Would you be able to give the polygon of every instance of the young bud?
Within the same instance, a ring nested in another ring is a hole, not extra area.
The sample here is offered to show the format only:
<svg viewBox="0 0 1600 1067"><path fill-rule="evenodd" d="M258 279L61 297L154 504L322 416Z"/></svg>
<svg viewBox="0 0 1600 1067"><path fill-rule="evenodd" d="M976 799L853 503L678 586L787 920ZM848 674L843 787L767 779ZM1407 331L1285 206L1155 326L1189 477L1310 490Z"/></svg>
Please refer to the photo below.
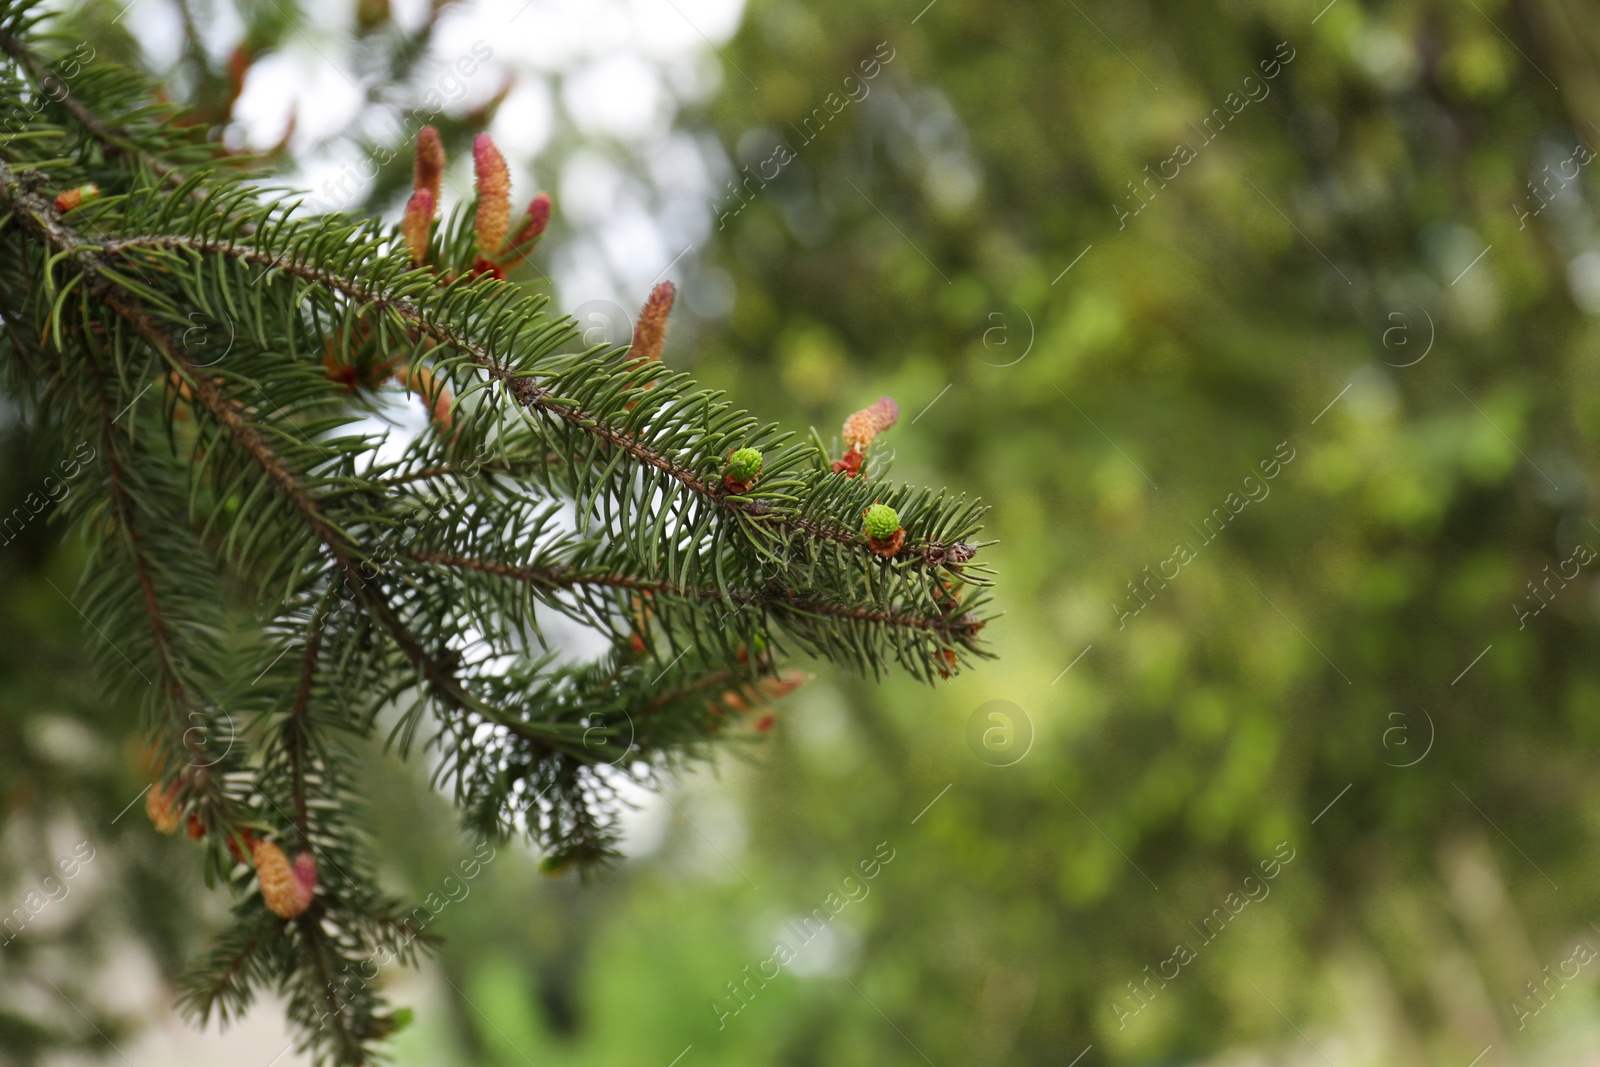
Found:
<svg viewBox="0 0 1600 1067"><path fill-rule="evenodd" d="M735 493L743 493L749 490L759 478L763 458L760 451L752 448L746 447L733 452L729 457L724 478L726 488Z"/></svg>
<svg viewBox="0 0 1600 1067"><path fill-rule="evenodd" d="M853 447L840 459L832 462L832 473L843 473L847 478L853 478L865 472L865 454Z"/></svg>
<svg viewBox="0 0 1600 1067"><path fill-rule="evenodd" d="M503 157L487 133L480 133L474 138L473 153L478 199L475 228L479 250L486 255L491 255L503 246L510 226L510 179L508 169Z"/></svg>
<svg viewBox="0 0 1600 1067"><path fill-rule="evenodd" d="M100 196L100 191L97 185L90 183L61 193L55 200L55 210L60 213L66 213L86 203L96 200Z"/></svg>
<svg viewBox="0 0 1600 1067"><path fill-rule="evenodd" d="M892 536L894 532L900 528L900 521L897 513L893 508L880 504L874 504L865 510L864 517L865 531L868 537L874 540L882 540Z"/></svg>
<svg viewBox="0 0 1600 1067"><path fill-rule="evenodd" d="M436 205L434 194L425 188L419 188L412 195L407 204L401 223L401 232L406 245L410 251L413 264L420 266L425 260L429 251L431 227Z"/></svg>
<svg viewBox="0 0 1600 1067"><path fill-rule="evenodd" d="M525 214L523 224L512 239L510 247L519 251L519 255L525 255L530 249L526 247L539 238L546 230L551 214L552 202L547 193L539 192L530 203Z"/></svg>
<svg viewBox="0 0 1600 1067"><path fill-rule="evenodd" d="M639 315L633 334L631 355L659 361L664 344L668 320L675 298L675 285L669 281L663 281L653 288Z"/></svg>
<svg viewBox="0 0 1600 1067"><path fill-rule="evenodd" d="M864 510L864 528L871 551L885 558L892 558L903 546L905 534L896 511L886 505L875 504Z"/></svg>
<svg viewBox="0 0 1600 1067"><path fill-rule="evenodd" d="M413 184L414 191L427 190L436 206L440 202L442 175L445 164L444 150L437 130L431 126L424 126L418 131Z"/></svg>

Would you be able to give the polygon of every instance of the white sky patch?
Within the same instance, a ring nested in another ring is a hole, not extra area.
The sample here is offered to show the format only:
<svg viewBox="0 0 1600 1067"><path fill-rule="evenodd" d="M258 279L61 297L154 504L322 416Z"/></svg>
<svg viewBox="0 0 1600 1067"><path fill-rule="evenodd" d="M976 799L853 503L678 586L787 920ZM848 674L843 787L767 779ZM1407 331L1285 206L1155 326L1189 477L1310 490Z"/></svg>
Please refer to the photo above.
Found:
<svg viewBox="0 0 1600 1067"><path fill-rule="evenodd" d="M180 13L174 5L163 3L136 3L125 13L124 22L139 44L151 69L164 69L176 64L180 57L183 40L183 27Z"/></svg>
<svg viewBox="0 0 1600 1067"><path fill-rule="evenodd" d="M582 230L604 222L610 215L621 195L626 176L600 153L592 150L578 150L568 159L563 167L559 191L561 209L577 229Z"/></svg>
<svg viewBox="0 0 1600 1067"><path fill-rule="evenodd" d="M657 66L633 54L621 54L590 64L567 76L563 91L563 103L581 131L612 136L621 139L641 139L669 126L675 115L665 95Z"/></svg>
<svg viewBox="0 0 1600 1067"><path fill-rule="evenodd" d="M620 207L606 222L599 233L613 272L622 279L632 293L648 292L651 277L666 263L670 262L675 252L664 244L662 231L640 204L632 203Z"/></svg>
<svg viewBox="0 0 1600 1067"><path fill-rule="evenodd" d="M258 149L272 146L281 139L291 114L296 115L296 127L290 148L301 152L340 134L354 122L365 101L361 91L332 62L293 37L285 49L262 56L253 65L235 107L235 137Z"/></svg>
<svg viewBox="0 0 1600 1067"><path fill-rule="evenodd" d="M671 821L676 813L658 794L645 788L623 773L608 773L605 778L617 791L624 804L619 814L622 831L618 846L620 851L630 857L642 857L654 853L664 844Z"/></svg>
<svg viewBox="0 0 1600 1067"><path fill-rule="evenodd" d="M508 159L534 159L547 147L555 129L555 103L549 86L542 78L524 77L519 80L502 105L491 130L492 135ZM540 175L546 183L551 181L554 175Z"/></svg>

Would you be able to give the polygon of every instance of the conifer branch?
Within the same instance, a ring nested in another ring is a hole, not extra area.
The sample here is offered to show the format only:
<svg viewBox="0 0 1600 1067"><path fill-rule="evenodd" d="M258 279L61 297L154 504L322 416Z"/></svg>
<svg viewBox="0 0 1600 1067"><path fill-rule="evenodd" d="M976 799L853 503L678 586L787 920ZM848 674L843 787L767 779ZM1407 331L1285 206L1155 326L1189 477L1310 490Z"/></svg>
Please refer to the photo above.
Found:
<svg viewBox="0 0 1600 1067"><path fill-rule="evenodd" d="M365 556L346 534L328 520L294 471L276 453L236 405L223 396L214 383L182 353L181 344L126 295L111 279L100 253L60 219L47 201L22 189L10 167L0 161L0 196L23 208L37 235L52 251L70 253L83 272L93 295L132 327L141 339L184 381L207 412L227 430L239 448L253 458L321 542L341 574L354 581L369 610L379 619L408 657L419 667L437 695L464 711L480 713L519 733L528 733L531 727L504 717L470 693L449 668L426 650L422 642L401 622L389 602L360 577L359 564Z"/></svg>
<svg viewBox="0 0 1600 1067"><path fill-rule="evenodd" d="M780 512L764 500L733 500L721 487L619 425L565 401L502 363L490 351L455 329L422 314L414 304L379 287L288 257L276 256L237 242L170 234L134 236L107 241L102 250L111 257L138 250L168 251L178 249L194 253L224 256L323 285L366 307L388 311L430 338L463 352L496 379L505 382L512 395L524 406L544 411L622 451L686 487L715 507L852 548L867 550L867 537L834 523ZM901 551L906 559L929 567L971 561L977 548L965 542L945 543L934 540L909 540Z"/></svg>
<svg viewBox="0 0 1600 1067"><path fill-rule="evenodd" d="M150 561L145 557L136 527L135 515L125 484L124 463L103 376L97 360L86 360L89 373L94 383L102 429L102 445L105 450L109 490L117 525L125 537L135 573L157 660L157 667L175 714L180 718L189 703L187 693L174 667L172 651L165 621L150 574Z"/></svg>
<svg viewBox="0 0 1600 1067"><path fill-rule="evenodd" d="M305 764L308 757L309 727L307 723L324 631L328 616L328 599L326 595L314 611L307 630L297 686L281 737L291 774L291 789L296 827L303 839L309 839L309 813L306 792L306 777Z"/></svg>
<svg viewBox="0 0 1600 1067"><path fill-rule="evenodd" d="M691 600L763 607L777 611L791 610L809 615L932 631L955 637L970 637L982 629L982 621L968 615L930 614L895 612L809 598L775 587L766 591L723 589L713 586L684 587L667 581L624 574L584 572L558 566L536 569L517 567L501 562L430 552L406 552L406 558L443 567L482 572L549 589L588 586L625 589L637 592L659 593Z"/></svg>

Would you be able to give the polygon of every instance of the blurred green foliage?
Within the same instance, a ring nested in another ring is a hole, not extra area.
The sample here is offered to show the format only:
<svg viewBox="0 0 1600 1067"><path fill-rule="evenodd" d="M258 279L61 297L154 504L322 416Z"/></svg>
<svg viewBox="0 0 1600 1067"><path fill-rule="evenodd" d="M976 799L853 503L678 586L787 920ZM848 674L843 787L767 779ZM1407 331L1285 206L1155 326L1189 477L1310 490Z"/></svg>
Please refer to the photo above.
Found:
<svg viewBox="0 0 1600 1067"><path fill-rule="evenodd" d="M771 418L827 430L884 392L901 402L895 474L987 497L1005 616L990 627L1000 660L934 690L823 675L790 699L771 738L679 795L652 850L588 886L538 878L531 858L504 852L437 926L450 941L432 989L451 1013L424 1014L398 1041L399 1061L577 1065L682 1064L1052 1063L1181 1064L1255 1051L1336 1063L1466 1065L1571 1062L1594 1041L1597 967L1548 985L1580 942L1600 948L1594 743L1600 739L1593 566L1570 578L1575 546L1600 547L1591 499L1600 419L1600 244L1595 179L1573 150L1600 145L1600 40L1570 0L1499 3L1078 0L911 4L754 0L725 56L723 92L683 124L716 133L734 161L727 178L779 174L707 207L727 220L695 257L734 286L726 318L681 324L667 356ZM40 525L6 549L0 769L9 815L59 785L34 735L41 708L119 748L118 720L77 674L71 610L41 582L74 580ZM864 896L732 1017L727 986L769 956L784 921L811 912L883 841L896 851ZM445 813L378 804L396 886L420 898L468 854ZM995 699L1016 705L1032 745L1016 763L969 743L972 716ZM188 924L137 910L126 923L164 945ZM162 849L143 825L118 824L132 857ZM115 778L119 797L138 776L112 756L82 773ZM399 798L392 766L374 761L374 797ZM1182 544L1194 552L1173 577L1144 584ZM1268 882L1259 874L1284 841L1295 857ZM32 485L6 464L6 509ZM1259 472L1283 445L1294 455L1269 482ZM1196 531L1222 508L1221 533Z"/></svg>

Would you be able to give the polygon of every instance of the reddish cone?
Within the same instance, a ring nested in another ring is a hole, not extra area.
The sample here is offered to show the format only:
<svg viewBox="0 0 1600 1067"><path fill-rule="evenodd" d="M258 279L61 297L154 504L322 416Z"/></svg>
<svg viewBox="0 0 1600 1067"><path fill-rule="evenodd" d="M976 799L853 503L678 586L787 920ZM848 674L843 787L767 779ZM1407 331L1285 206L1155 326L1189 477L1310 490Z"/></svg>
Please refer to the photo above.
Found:
<svg viewBox="0 0 1600 1067"><path fill-rule="evenodd" d="M475 229L479 251L490 256L503 246L510 226L510 176L505 160L487 133L480 133L474 138L473 154L478 200Z"/></svg>

